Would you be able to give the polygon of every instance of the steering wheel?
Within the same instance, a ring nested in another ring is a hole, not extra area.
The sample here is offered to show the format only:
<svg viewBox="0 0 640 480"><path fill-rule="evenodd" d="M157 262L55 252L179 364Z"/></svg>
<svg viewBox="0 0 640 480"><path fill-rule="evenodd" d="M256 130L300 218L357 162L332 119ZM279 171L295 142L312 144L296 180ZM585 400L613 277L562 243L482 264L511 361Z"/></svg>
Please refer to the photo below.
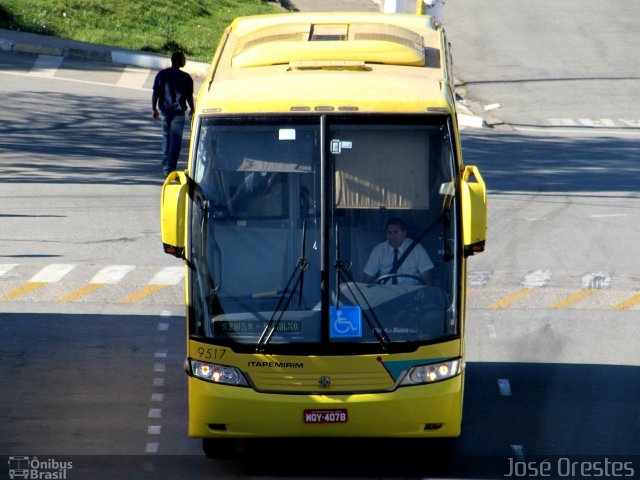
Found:
<svg viewBox="0 0 640 480"><path fill-rule="evenodd" d="M421 277L417 275L412 274L396 273L385 274L380 276L375 279L374 284L381 284L391 279L401 277L410 278L418 281L420 285L425 285L425 283Z"/></svg>

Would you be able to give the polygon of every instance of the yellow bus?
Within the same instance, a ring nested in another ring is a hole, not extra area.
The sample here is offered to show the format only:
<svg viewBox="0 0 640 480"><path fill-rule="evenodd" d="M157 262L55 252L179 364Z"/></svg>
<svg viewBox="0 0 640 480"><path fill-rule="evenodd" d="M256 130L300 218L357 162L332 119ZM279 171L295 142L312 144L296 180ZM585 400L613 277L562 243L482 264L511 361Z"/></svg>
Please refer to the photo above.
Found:
<svg viewBox="0 0 640 480"><path fill-rule="evenodd" d="M166 252L185 259L189 436L202 438L206 456L227 455L239 439L275 437L346 437L419 438L460 436L463 409L466 258L484 249L487 219L486 189L477 167L463 165L455 107L450 57L443 29L429 15L329 12L325 13L291 13L237 18L225 31L197 99L187 169L169 174L163 186L161 201L162 241Z"/></svg>

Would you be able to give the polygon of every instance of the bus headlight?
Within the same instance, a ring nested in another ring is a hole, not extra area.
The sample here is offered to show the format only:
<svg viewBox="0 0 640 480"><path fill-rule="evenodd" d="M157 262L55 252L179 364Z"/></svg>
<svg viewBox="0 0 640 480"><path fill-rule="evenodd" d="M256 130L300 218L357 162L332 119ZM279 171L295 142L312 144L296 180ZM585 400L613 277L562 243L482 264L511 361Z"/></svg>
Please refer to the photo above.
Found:
<svg viewBox="0 0 640 480"><path fill-rule="evenodd" d="M461 373L462 369L462 359L458 358L444 362L437 363L412 367L406 374L400 383L401 386L431 383L444 380L455 376Z"/></svg>
<svg viewBox="0 0 640 480"><path fill-rule="evenodd" d="M195 360L191 360L191 371L192 375L200 379L216 383L240 386L248 386L248 383L240 370L234 367L219 365Z"/></svg>

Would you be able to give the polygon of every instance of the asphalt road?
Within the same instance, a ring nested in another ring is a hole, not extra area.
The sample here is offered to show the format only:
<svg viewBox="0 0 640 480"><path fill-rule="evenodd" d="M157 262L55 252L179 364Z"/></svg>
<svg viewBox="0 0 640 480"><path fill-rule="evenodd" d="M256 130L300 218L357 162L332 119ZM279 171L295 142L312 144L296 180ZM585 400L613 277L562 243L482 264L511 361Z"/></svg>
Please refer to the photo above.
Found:
<svg viewBox="0 0 640 480"><path fill-rule="evenodd" d="M568 462L580 467L610 460L630 462L636 476L640 475L639 425L640 359L634 340L640 337L638 261L631 255L640 233L636 127L602 122L605 107L613 109L606 118L638 120L634 87L629 88L626 103L608 92L627 84L609 77L587 82L555 81L553 101L543 102L546 89L518 90L485 79L516 78L545 70L525 57L510 53L511 68L477 60L476 48L507 58L500 48L521 52L523 21L505 2L448 1L444 19L460 18L459 28L447 27L454 51L457 73L464 80L470 105L496 124L495 128L463 131L465 162L479 165L489 187L490 227L486 252L471 259L467 335L468 360L463 433L445 456L441 445L409 445L405 442L273 441L247 444L240 461L207 461L201 456L199 442L186 436L186 382L182 367L184 353L181 263L161 253L158 230L159 162L160 131L148 113L151 71L0 52L0 95L14 106L3 114L0 160L3 176L0 201L0 457L28 456L74 463L66 478L293 478L334 477L385 478L506 476L510 470L509 457L536 469L548 458L557 479ZM571 31L575 58L585 58L591 43L572 37L592 35L572 22L615 14L589 0L575 13L535 25L544 32ZM619 73L634 76L623 38L635 35L629 21L621 20L601 41L627 55ZM469 25L494 25L494 12L504 10L514 19L489 39ZM599 92L577 109L566 99L585 84ZM620 0L622 15L632 19L640 8L638 2ZM554 124L549 118L572 119L578 128ZM523 6L522 15L538 15ZM578 67L564 76L581 75ZM484 105L501 105L484 113ZM539 54L554 51L541 45ZM563 70L575 68L563 60ZM579 119L592 119L590 127Z"/></svg>
<svg viewBox="0 0 640 480"><path fill-rule="evenodd" d="M547 132L551 126L561 130L583 130L596 127L604 128L607 132L615 130L634 130L636 141L640 124L638 109L640 101L640 63L636 46L640 43L640 6L636 0L618 0L612 3L596 0L566 1L546 0L528 1L482 0L450 0L445 5L444 24L452 46L455 74L489 122L504 122L513 127L543 127Z"/></svg>

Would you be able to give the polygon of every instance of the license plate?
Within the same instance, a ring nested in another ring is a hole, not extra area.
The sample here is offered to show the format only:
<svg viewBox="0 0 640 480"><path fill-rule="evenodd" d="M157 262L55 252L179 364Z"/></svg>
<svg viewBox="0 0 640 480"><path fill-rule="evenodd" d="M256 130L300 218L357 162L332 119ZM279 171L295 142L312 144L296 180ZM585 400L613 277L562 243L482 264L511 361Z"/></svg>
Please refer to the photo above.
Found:
<svg viewBox="0 0 640 480"><path fill-rule="evenodd" d="M327 423L346 423L348 420L348 414L347 409L304 409L303 415L304 423L310 424Z"/></svg>

